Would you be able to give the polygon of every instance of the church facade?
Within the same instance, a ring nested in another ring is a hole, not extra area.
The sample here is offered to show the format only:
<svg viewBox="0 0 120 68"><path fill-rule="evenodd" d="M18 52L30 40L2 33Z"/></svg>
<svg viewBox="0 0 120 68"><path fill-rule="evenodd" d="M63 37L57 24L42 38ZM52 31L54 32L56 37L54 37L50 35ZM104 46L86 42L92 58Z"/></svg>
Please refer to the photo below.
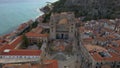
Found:
<svg viewBox="0 0 120 68"><path fill-rule="evenodd" d="M61 13L55 13L51 15L50 20L50 25L49 23L50 27L50 39L66 39L64 40L69 39L74 39L75 35L75 23L76 25L75 17L74 13L70 12L65 12Z"/></svg>

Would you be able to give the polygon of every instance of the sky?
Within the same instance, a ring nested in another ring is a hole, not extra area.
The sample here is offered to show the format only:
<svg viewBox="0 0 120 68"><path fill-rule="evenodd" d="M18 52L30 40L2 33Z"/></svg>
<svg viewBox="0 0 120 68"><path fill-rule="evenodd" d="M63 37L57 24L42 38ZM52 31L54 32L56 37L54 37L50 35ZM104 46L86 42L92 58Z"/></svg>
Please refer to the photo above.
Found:
<svg viewBox="0 0 120 68"><path fill-rule="evenodd" d="M38 0L0 0L0 3L9 3L12 2L10 3L15 2L38 2ZM44 0L47 1L57 1L55 0Z"/></svg>
<svg viewBox="0 0 120 68"><path fill-rule="evenodd" d="M0 3L6 3L19 2L37 2L39 0L0 0Z"/></svg>

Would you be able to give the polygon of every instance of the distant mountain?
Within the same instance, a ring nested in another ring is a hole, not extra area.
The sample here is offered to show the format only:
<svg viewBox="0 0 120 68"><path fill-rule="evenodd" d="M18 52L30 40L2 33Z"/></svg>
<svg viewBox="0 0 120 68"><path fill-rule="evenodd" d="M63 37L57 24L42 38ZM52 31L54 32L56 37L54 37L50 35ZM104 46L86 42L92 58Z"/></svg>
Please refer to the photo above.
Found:
<svg viewBox="0 0 120 68"><path fill-rule="evenodd" d="M76 16L77 17L81 16L85 16L86 21L87 20L94 19L109 18L120 18L120 0L59 0L59 1L53 4L55 6L53 10L53 12L58 12L67 11L71 11L75 12Z"/></svg>

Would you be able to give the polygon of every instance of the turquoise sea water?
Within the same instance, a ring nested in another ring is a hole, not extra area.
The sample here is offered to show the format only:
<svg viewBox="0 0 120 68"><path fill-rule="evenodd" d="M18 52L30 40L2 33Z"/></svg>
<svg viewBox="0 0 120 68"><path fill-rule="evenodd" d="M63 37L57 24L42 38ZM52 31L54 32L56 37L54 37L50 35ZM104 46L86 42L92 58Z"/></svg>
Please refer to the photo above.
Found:
<svg viewBox="0 0 120 68"><path fill-rule="evenodd" d="M0 0L0 35L4 35L3 34L11 32L13 30L22 23L23 23L31 19L33 19L33 20L38 16L43 14L43 13L39 11L39 7L40 8L46 5L46 2L54 2L58 0Z"/></svg>

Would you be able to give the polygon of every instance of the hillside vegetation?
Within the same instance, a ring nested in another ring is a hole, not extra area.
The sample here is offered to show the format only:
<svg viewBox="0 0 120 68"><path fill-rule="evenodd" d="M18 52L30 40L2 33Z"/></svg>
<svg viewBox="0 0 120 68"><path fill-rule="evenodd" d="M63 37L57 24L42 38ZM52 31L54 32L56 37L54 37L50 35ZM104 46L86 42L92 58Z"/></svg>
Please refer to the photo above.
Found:
<svg viewBox="0 0 120 68"><path fill-rule="evenodd" d="M119 18L120 16L120 0L60 0L52 4L54 5L54 7L52 11L53 12L60 12L69 11L73 11L75 13L76 17L84 16L85 18L84 20L98 19L107 18L107 19L112 18Z"/></svg>

